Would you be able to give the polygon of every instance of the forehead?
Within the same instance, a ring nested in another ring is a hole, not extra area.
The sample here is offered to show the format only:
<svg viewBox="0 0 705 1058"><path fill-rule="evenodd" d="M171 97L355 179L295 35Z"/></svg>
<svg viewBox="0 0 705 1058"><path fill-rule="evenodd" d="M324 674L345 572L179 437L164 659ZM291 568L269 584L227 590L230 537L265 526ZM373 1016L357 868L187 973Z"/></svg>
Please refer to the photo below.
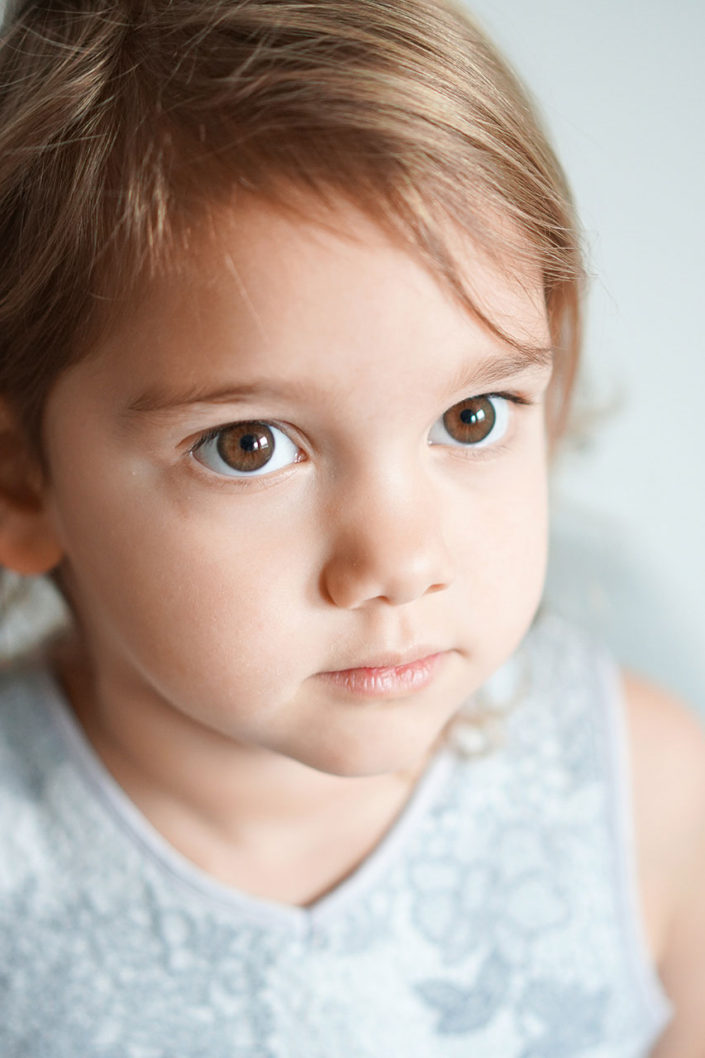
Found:
<svg viewBox="0 0 705 1058"><path fill-rule="evenodd" d="M393 289L438 301L442 286L447 297L451 288L422 259L417 247L402 243L401 238L347 200L337 196L332 205L310 200L295 213L279 206L248 197L234 207L223 207L209 218L209 222L195 231L188 255L177 258L175 272L191 284L195 269L207 283L236 280L243 296L270 308L271 300L283 305L291 293L302 307L312 307L306 295L313 294L313 306L325 307L325 303L315 299L324 290L333 295L363 296L372 301L387 303ZM544 294L539 260L525 251L523 263L518 266L499 247L528 247L505 217L493 216L491 226L498 237L494 254L480 248L471 238L450 224L444 225L443 239L458 263L473 303L492 320L520 342L522 317L544 313ZM247 286L241 281L245 275L250 280Z"/></svg>
<svg viewBox="0 0 705 1058"><path fill-rule="evenodd" d="M95 367L129 375L148 387L166 376L197 383L200 376L223 373L256 359L259 371L295 376L298 368L323 373L352 365L389 364L392 369L421 355L431 364L440 346L475 348L479 358L497 346L499 340L470 314L409 247L405 248L359 209L342 201L327 210L316 204L305 217L263 202L251 200L220 208L191 232L186 247L162 274L146 283L139 299L128 306L95 350ZM515 345L514 351L549 347L550 343L539 267L511 270L478 249L470 240L455 232L454 248L473 302Z"/></svg>

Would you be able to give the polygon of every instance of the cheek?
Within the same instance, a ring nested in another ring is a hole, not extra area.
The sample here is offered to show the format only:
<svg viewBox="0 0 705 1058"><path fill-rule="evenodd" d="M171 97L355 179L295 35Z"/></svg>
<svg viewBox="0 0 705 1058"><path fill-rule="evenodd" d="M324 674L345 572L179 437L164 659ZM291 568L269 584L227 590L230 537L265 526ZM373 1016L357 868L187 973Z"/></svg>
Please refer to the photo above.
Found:
<svg viewBox="0 0 705 1058"><path fill-rule="evenodd" d="M490 635L493 628L499 637L513 643L519 639L528 626L539 603L545 578L548 538L548 512L546 461L538 457L519 460L495 470L491 467L482 488L468 500L465 520L455 525L460 581L476 620L481 621Z"/></svg>
<svg viewBox="0 0 705 1058"><path fill-rule="evenodd" d="M309 525L305 530L277 510L255 513L255 504L235 502L229 497L199 494L197 503L172 494L168 487L141 488L127 475L97 487L91 477L78 474L57 484L57 513L65 546L68 583L87 630L105 641L120 642L148 665L187 670L186 660L198 657L221 672L237 655L239 670L246 680L248 670L287 651L297 616L290 602L303 594L310 579L308 545L313 543Z"/></svg>

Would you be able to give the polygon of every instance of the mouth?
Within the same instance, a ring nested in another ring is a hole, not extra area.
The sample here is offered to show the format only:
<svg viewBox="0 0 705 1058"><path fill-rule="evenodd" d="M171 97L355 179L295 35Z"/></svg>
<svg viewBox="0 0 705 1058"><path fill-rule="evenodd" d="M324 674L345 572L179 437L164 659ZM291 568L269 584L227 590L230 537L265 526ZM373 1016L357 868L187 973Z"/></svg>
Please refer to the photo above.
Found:
<svg viewBox="0 0 705 1058"><path fill-rule="evenodd" d="M419 691L429 685L449 655L449 651L439 651L432 648L421 648L402 657L388 655L370 660L361 666L318 673L320 677L337 688L354 696L369 698L397 697Z"/></svg>

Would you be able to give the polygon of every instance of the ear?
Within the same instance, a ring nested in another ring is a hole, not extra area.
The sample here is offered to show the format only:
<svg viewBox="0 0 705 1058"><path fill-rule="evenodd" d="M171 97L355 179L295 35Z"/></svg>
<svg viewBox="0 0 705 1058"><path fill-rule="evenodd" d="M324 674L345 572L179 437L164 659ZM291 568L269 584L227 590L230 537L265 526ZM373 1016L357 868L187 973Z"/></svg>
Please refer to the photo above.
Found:
<svg viewBox="0 0 705 1058"><path fill-rule="evenodd" d="M0 565L23 575L38 575L53 569L61 561L62 549L48 513L44 476L36 460L31 454L15 414L5 398L0 397Z"/></svg>

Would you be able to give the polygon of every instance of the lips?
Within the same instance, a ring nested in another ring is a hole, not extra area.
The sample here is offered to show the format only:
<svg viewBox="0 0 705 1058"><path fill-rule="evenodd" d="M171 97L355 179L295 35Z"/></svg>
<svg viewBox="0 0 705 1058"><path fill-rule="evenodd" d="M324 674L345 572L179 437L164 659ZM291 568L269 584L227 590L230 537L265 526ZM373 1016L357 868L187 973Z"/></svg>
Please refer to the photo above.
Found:
<svg viewBox="0 0 705 1058"><path fill-rule="evenodd" d="M355 696L370 697L388 697L401 696L421 690L430 683L449 653L437 648L422 646L401 654L387 654L368 659L365 664L359 664L353 667L319 673L320 677L337 688Z"/></svg>

